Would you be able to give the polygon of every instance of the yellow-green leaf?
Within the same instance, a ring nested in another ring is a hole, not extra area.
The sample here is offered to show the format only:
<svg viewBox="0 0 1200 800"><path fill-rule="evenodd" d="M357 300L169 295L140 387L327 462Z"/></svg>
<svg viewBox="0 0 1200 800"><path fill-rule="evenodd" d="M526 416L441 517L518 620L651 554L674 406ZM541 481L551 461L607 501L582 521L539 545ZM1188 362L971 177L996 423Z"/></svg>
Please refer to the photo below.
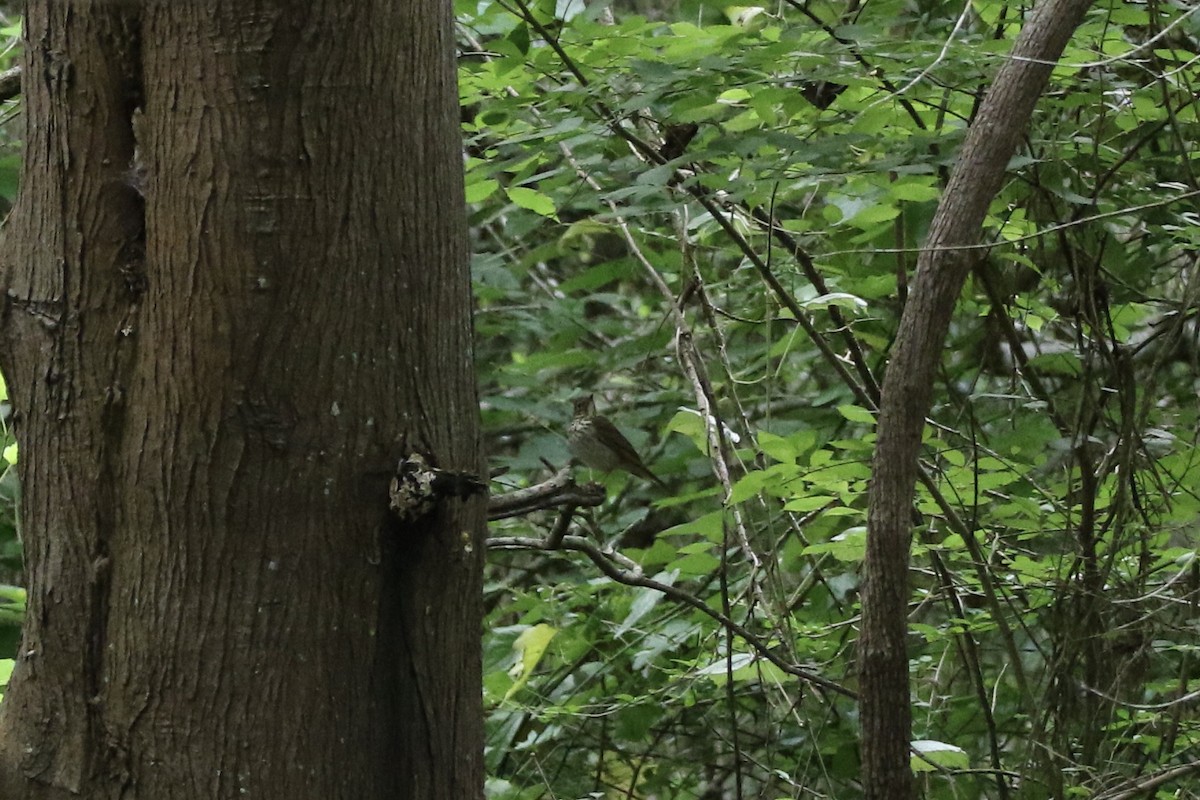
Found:
<svg viewBox="0 0 1200 800"><path fill-rule="evenodd" d="M554 218L557 213L553 202L548 196L528 187L513 187L506 190L509 199L519 207L532 211L542 216Z"/></svg>
<svg viewBox="0 0 1200 800"><path fill-rule="evenodd" d="M515 681L505 694L504 700L508 700L526 684L545 652L549 643L558 632L556 628L543 623L531 627L523 632L513 644L513 648L518 654L518 660L508 672Z"/></svg>

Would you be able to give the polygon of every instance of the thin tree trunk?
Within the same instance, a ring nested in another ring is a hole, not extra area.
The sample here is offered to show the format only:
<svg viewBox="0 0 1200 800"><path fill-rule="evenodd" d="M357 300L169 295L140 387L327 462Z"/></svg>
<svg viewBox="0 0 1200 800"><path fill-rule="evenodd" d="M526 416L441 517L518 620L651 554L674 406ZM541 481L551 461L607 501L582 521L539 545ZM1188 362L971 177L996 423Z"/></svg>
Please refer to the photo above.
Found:
<svg viewBox="0 0 1200 800"><path fill-rule="evenodd" d="M1090 0L1043 0L1033 12L1014 45L1010 59L1002 66L967 136L923 248L885 376L873 461L862 599L863 615L858 650L862 736L863 779L866 798L905 800L914 796L908 744L912 737L906 641L911 512L922 430L930 407L933 382L954 307L973 259L969 246L976 244L989 203L1001 186L1007 164L1027 127L1033 110L1066 43L1091 4Z"/></svg>
<svg viewBox="0 0 1200 800"><path fill-rule="evenodd" d="M6 293L0 346L16 414L29 601L22 653L0 713L0 796L30 798L354 797L458 800L482 795L482 722L479 652L482 503L451 501L420 523L401 525L387 511L387 481L399 457L420 450L444 467L480 471L450 2L71 2L29 0L25 59L26 164L0 275Z"/></svg>

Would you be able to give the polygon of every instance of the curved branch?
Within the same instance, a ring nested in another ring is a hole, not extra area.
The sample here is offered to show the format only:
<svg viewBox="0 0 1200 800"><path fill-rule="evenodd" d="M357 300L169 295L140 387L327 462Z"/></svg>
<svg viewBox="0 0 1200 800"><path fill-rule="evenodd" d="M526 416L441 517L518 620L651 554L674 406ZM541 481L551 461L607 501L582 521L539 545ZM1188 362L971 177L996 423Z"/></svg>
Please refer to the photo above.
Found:
<svg viewBox="0 0 1200 800"><path fill-rule="evenodd" d="M1038 4L1002 66L969 131L922 250L885 377L872 468L862 602L863 614L859 650L864 791L867 798L910 798L914 792L908 754L911 726L905 611L907 601L911 511L925 417L930 408L933 382L954 306L972 262L969 248L977 243L988 206L1002 183L1008 162L1020 142L1035 105L1073 31L1091 4L1090 0L1046 0Z"/></svg>

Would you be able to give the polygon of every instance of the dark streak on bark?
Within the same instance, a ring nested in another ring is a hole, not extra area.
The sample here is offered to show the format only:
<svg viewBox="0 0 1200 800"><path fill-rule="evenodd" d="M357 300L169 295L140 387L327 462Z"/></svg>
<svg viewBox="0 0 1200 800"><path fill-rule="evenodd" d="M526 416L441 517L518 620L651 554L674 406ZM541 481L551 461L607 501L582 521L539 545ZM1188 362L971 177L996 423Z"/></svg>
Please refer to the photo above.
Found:
<svg viewBox="0 0 1200 800"><path fill-rule="evenodd" d="M87 684L90 776L125 786L129 780L127 731L109 722L105 688L109 678L108 659L110 601L113 568L112 537L119 524L117 517L123 489L122 459L127 423L126 388L135 363L137 298L130 276L144 276L146 224L140 172L136 117L143 98L143 67L141 55L140 9L133 4L113 4L107 24L110 28L109 44L115 43L112 70L113 79L109 99L112 105L111 163L127 171L118 172L100 198L111 205L111 214L121 235L115 248L116 269L125 292L109 287L117 293L115 306L126 305L119 327L108 334L112 337L107 368L108 383L101 406L97 464L96 505L97 518L91 555L87 666L84 671Z"/></svg>

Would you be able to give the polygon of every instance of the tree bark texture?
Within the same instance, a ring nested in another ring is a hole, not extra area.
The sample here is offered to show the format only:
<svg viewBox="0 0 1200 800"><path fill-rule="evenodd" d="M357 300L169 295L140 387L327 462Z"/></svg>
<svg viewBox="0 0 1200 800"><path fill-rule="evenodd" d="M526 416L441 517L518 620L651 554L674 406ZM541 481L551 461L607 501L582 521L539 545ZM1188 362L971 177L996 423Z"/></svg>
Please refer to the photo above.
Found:
<svg viewBox="0 0 1200 800"><path fill-rule="evenodd" d="M908 745L912 737L906 644L909 552L913 498L924 420L930 408L933 382L955 303L974 257L969 247L977 244L988 206L1001 186L1009 159L1014 154L1057 59L1091 4L1090 0L1043 0L1032 12L971 125L921 253L885 376L873 460L862 598L863 612L858 649L864 792L867 798L906 800L914 795Z"/></svg>
<svg viewBox="0 0 1200 800"><path fill-rule="evenodd" d="M6 235L0 348L16 414L29 613L20 658L0 712L0 796L28 798L410 798L458 800L482 796L482 722L479 643L483 502L448 500L426 519L405 525L388 516L387 482L399 458L417 450L442 467L481 472L450 0L266 0L57 2L29 0L25 44L26 157L21 194Z"/></svg>

